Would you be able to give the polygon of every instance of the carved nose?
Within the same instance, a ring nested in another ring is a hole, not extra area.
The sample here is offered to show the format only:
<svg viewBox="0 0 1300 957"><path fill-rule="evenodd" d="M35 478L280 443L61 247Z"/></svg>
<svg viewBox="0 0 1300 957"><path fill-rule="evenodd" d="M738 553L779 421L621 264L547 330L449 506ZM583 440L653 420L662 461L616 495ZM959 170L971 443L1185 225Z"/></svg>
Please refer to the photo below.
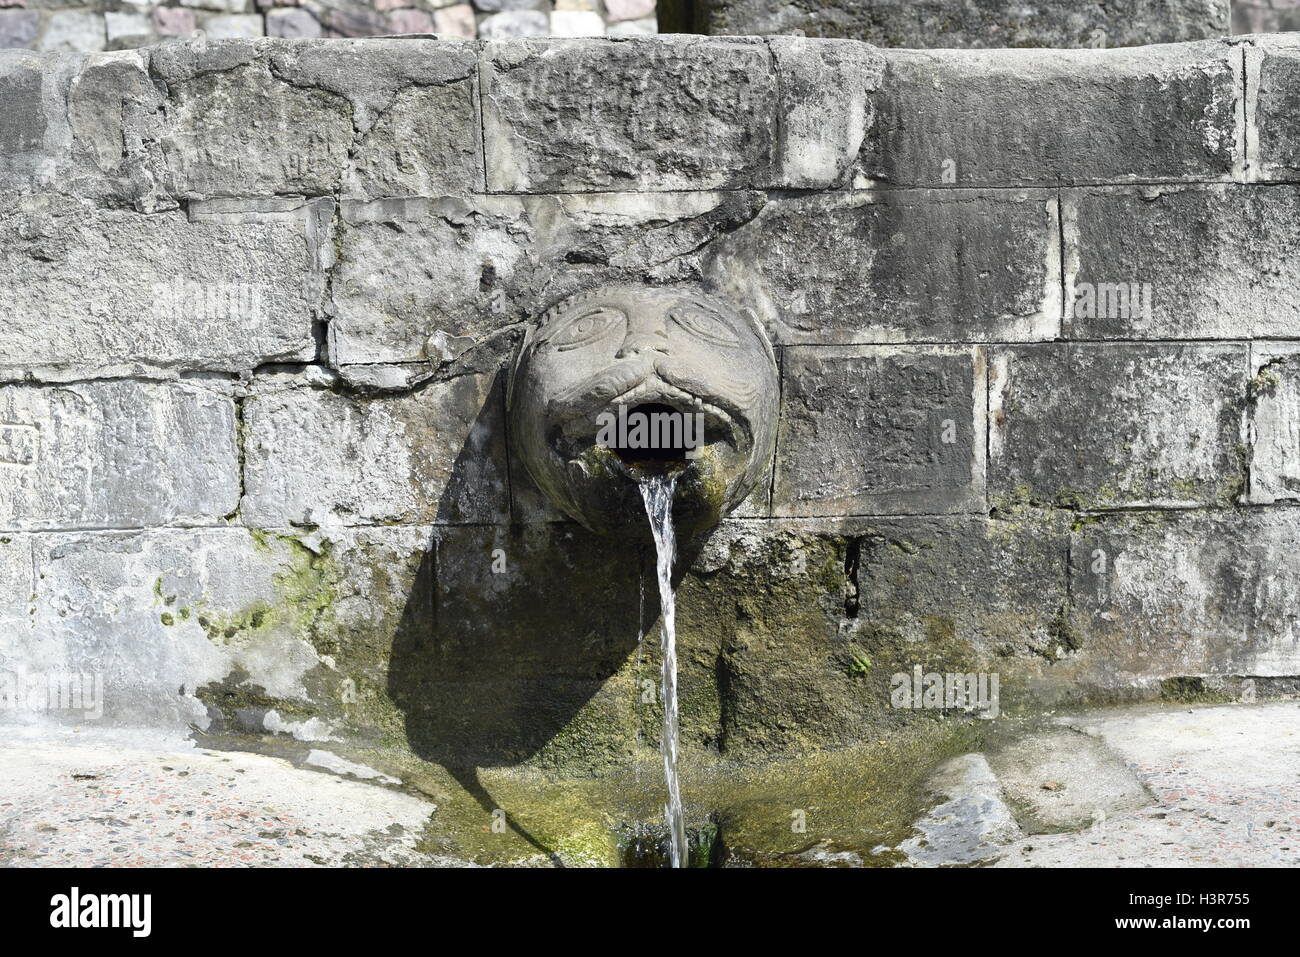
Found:
<svg viewBox="0 0 1300 957"><path fill-rule="evenodd" d="M645 352L657 352L667 354L667 336L661 329L650 332L633 332L626 337L615 357L620 359L638 356Z"/></svg>

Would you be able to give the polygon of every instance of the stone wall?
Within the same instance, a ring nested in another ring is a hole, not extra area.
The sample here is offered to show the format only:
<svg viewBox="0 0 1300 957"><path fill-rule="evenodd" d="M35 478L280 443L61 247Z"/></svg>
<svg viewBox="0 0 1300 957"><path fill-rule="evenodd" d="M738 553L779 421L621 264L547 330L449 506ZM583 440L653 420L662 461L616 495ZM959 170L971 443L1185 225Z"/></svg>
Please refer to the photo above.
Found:
<svg viewBox="0 0 1300 957"><path fill-rule="evenodd" d="M1300 674L1300 345L1299 41L1289 38L1202 42L1123 51L881 52L851 41L680 38L485 43L423 40L178 42L107 55L0 54L0 670L102 678L105 722L272 732L373 743L448 762L599 769L657 742L655 603L645 542L597 539L556 514L508 455L503 372L525 323L566 294L604 282L702 285L756 311L776 344L783 378L779 438L769 480L687 560L678 598L684 745L749 758L860 740L911 717L889 707L890 675L911 669L998 672L1004 710L1270 681ZM81 722L84 715L15 709L4 720Z"/></svg>
<svg viewBox="0 0 1300 957"><path fill-rule="evenodd" d="M0 0L0 48L23 48L51 52L91 52L134 48L202 30L210 40L267 36L286 38L353 38L392 35L438 34L452 37L494 39L551 35L562 36L641 35L657 33L655 0L375 0L90 0Z"/></svg>
<svg viewBox="0 0 1300 957"><path fill-rule="evenodd" d="M1232 9L1233 32L1239 34L1281 32L1288 32L1300 30L1300 0L1235 0Z"/></svg>
<svg viewBox="0 0 1300 957"><path fill-rule="evenodd" d="M668 0L667 7L675 13L684 6L695 31L712 35L786 34L856 39L883 46L907 48L1112 47L1216 38L1230 33L1230 10L1246 2L1261 5L1269 0L1115 0L1103 3L1072 0L797 0ZM1272 0L1275 5L1291 0Z"/></svg>

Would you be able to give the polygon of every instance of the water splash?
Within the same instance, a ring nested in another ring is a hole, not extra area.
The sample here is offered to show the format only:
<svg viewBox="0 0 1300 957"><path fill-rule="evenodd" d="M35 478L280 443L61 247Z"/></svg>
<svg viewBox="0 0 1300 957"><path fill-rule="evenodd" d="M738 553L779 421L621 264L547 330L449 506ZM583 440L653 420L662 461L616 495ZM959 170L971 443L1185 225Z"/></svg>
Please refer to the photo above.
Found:
<svg viewBox="0 0 1300 957"><path fill-rule="evenodd" d="M661 745L668 799L665 809L665 820L669 829L671 865L676 868L685 867L687 851L684 815L677 772L679 735L678 726L677 669L675 623L675 599L671 579L675 558L676 545L672 517L672 507L677 475L648 475L640 480L640 488L657 550L657 574L662 615L661 639L662 645L662 685L663 721Z"/></svg>

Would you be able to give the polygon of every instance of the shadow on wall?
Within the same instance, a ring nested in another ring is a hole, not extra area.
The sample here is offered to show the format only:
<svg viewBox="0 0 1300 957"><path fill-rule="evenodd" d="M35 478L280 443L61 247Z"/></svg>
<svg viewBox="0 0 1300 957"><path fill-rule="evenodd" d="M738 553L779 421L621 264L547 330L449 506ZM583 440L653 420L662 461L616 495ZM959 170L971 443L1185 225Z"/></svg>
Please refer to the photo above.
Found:
<svg viewBox="0 0 1300 957"><path fill-rule="evenodd" d="M569 522L511 526L441 525L416 574L392 642L388 694L405 716L406 734L412 752L472 782L475 768L515 765L535 758L545 750L566 764L595 741L621 756L630 752L635 742L631 687L607 682L624 666L643 632L659 615L652 587L642 596L640 577L647 560L643 543L602 539ZM457 458L438 509L439 520L456 513L457 491L473 483L481 452L468 443ZM499 430L499 406L486 403L472 432ZM601 733L587 736L583 731L594 723ZM590 717L575 721L586 708Z"/></svg>

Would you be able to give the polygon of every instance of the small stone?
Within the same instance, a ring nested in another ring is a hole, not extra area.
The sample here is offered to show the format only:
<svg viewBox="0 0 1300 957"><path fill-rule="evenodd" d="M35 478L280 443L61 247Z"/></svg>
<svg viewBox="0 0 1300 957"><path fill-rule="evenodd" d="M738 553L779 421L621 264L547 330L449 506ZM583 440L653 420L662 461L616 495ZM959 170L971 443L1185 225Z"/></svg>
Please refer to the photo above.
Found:
<svg viewBox="0 0 1300 957"><path fill-rule="evenodd" d="M656 35L658 31L657 17L652 17L643 19L624 21L610 24L607 31L609 36L643 36Z"/></svg>
<svg viewBox="0 0 1300 957"><path fill-rule="evenodd" d="M477 35L477 25L473 7L465 3L461 3L435 11L433 15L434 32L439 34L474 39Z"/></svg>
<svg viewBox="0 0 1300 957"><path fill-rule="evenodd" d="M388 14L388 23L392 33L397 34L426 34L434 32L433 20L430 14L420 10L410 9L402 9Z"/></svg>
<svg viewBox="0 0 1300 957"><path fill-rule="evenodd" d="M347 10L320 8L319 15L324 25L330 32L330 36L356 38L385 35L388 31L388 23L384 15L366 9Z"/></svg>
<svg viewBox="0 0 1300 957"><path fill-rule="evenodd" d="M157 7L152 10L151 15L154 30L160 35L167 36L173 36L186 35L194 31L196 25L193 11L177 8Z"/></svg>
<svg viewBox="0 0 1300 957"><path fill-rule="evenodd" d="M604 21L598 13L587 11L570 11L558 10L550 13L550 31L552 35L562 37L576 37L603 36L606 30Z"/></svg>
<svg viewBox="0 0 1300 957"><path fill-rule="evenodd" d="M268 36L288 38L319 38L324 34L320 23L307 9L296 8L273 9L266 13L266 30Z"/></svg>
<svg viewBox="0 0 1300 957"><path fill-rule="evenodd" d="M409 6L408 0L373 0L373 6L376 11L383 13L400 9Z"/></svg>
<svg viewBox="0 0 1300 957"><path fill-rule="evenodd" d="M1064 785L1059 782L1053 781L1049 781L1042 784L1041 789L1052 792L1058 792L1064 790Z"/></svg>
<svg viewBox="0 0 1300 957"><path fill-rule="evenodd" d="M260 15L221 15L210 17L203 22L202 28L209 39L231 39L260 37L264 35L263 19Z"/></svg>
<svg viewBox="0 0 1300 957"><path fill-rule="evenodd" d="M144 14L110 12L104 15L108 46L113 49L118 49L146 44L154 39L154 32L150 18Z"/></svg>
<svg viewBox="0 0 1300 957"><path fill-rule="evenodd" d="M185 7L216 11L233 14L244 13L248 8L248 0L180 0L181 5Z"/></svg>
<svg viewBox="0 0 1300 957"><path fill-rule="evenodd" d="M485 13L498 13L503 11L534 10L537 6L536 0L474 0L473 6L479 11Z"/></svg>
<svg viewBox="0 0 1300 957"><path fill-rule="evenodd" d="M531 10L500 12L487 17L479 24L479 37L486 40L499 40L532 36L542 36L547 35L550 25L547 13Z"/></svg>
<svg viewBox="0 0 1300 957"><path fill-rule="evenodd" d="M30 46L38 31L39 15L36 11L18 10L1 10L0 15L0 48L24 48Z"/></svg>
<svg viewBox="0 0 1300 957"><path fill-rule="evenodd" d="M656 0L604 0L604 5L607 18L612 22L643 19L653 17L656 11Z"/></svg>
<svg viewBox="0 0 1300 957"><path fill-rule="evenodd" d="M59 11L51 14L39 47L42 51L59 52L63 51L82 52L93 52L105 49L105 20L98 14L87 11Z"/></svg>

